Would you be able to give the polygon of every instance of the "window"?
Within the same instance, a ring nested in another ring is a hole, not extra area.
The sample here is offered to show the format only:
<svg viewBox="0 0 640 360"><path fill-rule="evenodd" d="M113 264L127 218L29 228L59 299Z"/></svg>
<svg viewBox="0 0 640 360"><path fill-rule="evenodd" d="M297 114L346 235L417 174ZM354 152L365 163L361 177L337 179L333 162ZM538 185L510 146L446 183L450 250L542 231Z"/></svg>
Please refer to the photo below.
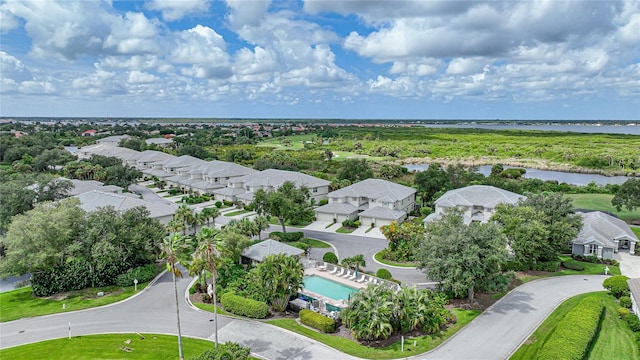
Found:
<svg viewBox="0 0 640 360"><path fill-rule="evenodd" d="M315 186L312 190L313 193L317 193L318 192L318 188L316 187Z"/></svg>
<svg viewBox="0 0 640 360"><path fill-rule="evenodd" d="M591 255L597 255L598 246L594 244L590 244L588 248L588 254Z"/></svg>

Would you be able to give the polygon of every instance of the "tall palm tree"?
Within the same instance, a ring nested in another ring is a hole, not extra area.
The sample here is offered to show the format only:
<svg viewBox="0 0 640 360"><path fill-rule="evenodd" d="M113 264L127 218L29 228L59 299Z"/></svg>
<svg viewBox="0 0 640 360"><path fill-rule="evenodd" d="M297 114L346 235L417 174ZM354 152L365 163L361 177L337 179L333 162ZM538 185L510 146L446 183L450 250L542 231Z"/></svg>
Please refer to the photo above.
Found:
<svg viewBox="0 0 640 360"><path fill-rule="evenodd" d="M176 276L182 277L181 271L177 268L176 264L185 257L189 247L184 236L174 233L165 238L158 246L160 248L162 256L166 261L167 270L171 272L172 276L174 289L176 310L178 334L178 342L179 356L180 360L184 360L182 345L181 329L180 324L179 301L177 289Z"/></svg>
<svg viewBox="0 0 640 360"><path fill-rule="evenodd" d="M186 205L180 205L176 211L173 217L174 220L180 221L183 225L183 235L186 235L186 233L188 226L192 223L193 215L193 210Z"/></svg>
<svg viewBox="0 0 640 360"><path fill-rule="evenodd" d="M218 267L221 261L220 254L217 248L218 235L218 231L215 229L203 227L197 236L198 246L194 256L197 259L201 259L203 265L212 275L212 295L212 302L214 306L215 346L216 348L218 345L218 338L217 323L218 325L217 312L216 281L218 274Z"/></svg>
<svg viewBox="0 0 640 360"><path fill-rule="evenodd" d="M210 221L212 221L214 228L215 226L215 220L220 214L220 210L216 207L207 207L209 208L204 208L201 213L205 216L206 220L207 227L210 227Z"/></svg>
<svg viewBox="0 0 640 360"><path fill-rule="evenodd" d="M258 231L257 230L258 239L261 240L261 232L268 229L270 225L268 217L267 217L263 215L257 215L253 220L254 223Z"/></svg>

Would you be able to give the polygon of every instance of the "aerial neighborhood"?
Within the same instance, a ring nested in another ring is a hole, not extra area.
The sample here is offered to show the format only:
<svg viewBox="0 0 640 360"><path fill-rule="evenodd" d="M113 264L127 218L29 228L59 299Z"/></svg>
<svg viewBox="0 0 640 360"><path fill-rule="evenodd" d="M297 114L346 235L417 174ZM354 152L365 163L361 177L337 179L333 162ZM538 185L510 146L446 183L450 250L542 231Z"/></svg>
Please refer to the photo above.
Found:
<svg viewBox="0 0 640 360"><path fill-rule="evenodd" d="M529 178L524 167L496 163L484 165L485 174L474 165L433 160L412 172L403 155L377 157L379 139L422 130L402 126L381 128L376 141L352 140L356 134L373 129L308 122L294 127L287 123L185 124L175 123L137 124L102 122L78 124L11 120L1 124L3 141L2 195L6 198L2 214L2 273L10 287L2 292L2 352L61 336L54 331L11 332L25 316L37 319L33 326L45 328L51 313L77 326L80 333L115 318L102 332L140 332L147 325L149 333L170 331L178 336L178 355L193 354L192 337L207 338L226 349L273 359L285 345L326 358L361 358L371 351L387 357L423 354L436 358L449 351L466 358L535 358L572 352L587 353L592 343L605 345L611 320L623 324L631 337L638 326L640 259L635 255L638 238L638 178L630 172L623 183L577 184ZM593 330L567 349L556 346L575 311L585 313L582 326ZM544 344L530 339L538 324L564 300L563 316L554 317L553 334ZM150 306L150 298L167 298L161 309L128 316L130 306ZM524 311L518 299L524 293L543 299L540 311ZM170 330L157 314L173 314L179 326ZM107 313L74 312L116 302ZM262 350L251 345L258 336L270 343ZM431 342L432 336L452 336L444 345ZM289 344L281 340L285 328L295 334ZM387 348L409 337L411 346ZM172 142L155 141L160 129ZM24 300L19 308L6 307L18 297ZM261 136L260 128L269 126L271 136ZM344 341L358 345L355 350L339 345ZM308 347L316 342L330 345L319 349ZM510 306L511 311L495 312L499 306ZM601 323L601 313L615 316ZM91 126L100 129L94 133L81 129ZM28 305L37 299L49 305ZM317 334L309 344L308 330ZM504 343L490 340L499 335Z"/></svg>

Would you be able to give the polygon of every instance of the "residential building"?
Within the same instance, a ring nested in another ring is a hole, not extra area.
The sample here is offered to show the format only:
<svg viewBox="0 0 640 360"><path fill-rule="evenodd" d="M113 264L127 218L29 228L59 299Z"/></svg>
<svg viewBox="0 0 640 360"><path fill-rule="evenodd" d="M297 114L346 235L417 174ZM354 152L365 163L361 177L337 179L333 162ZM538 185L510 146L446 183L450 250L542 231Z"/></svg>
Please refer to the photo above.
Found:
<svg viewBox="0 0 640 360"><path fill-rule="evenodd" d="M315 209L317 221L332 221L341 222L347 219L358 220L365 226L381 226L394 222L401 223L415 207L416 189L379 179L367 179L338 190L331 192L327 195L329 203Z"/></svg>
<svg viewBox="0 0 640 360"><path fill-rule="evenodd" d="M253 196L256 191L260 189L268 192L276 190L288 181L294 183L298 188L305 187L309 189L310 196L310 200L315 203L327 198L329 190L329 181L305 174L297 172L274 169L267 169L262 171L252 173L244 176L228 179L228 187L213 191L216 196L222 200L236 201L238 200L244 203L249 203L253 200Z"/></svg>
<svg viewBox="0 0 640 360"><path fill-rule="evenodd" d="M266 256L274 254L283 254L300 258L304 254L303 250L281 242L270 239L268 239L244 249L241 254L241 263L246 264L261 263Z"/></svg>
<svg viewBox="0 0 640 360"><path fill-rule="evenodd" d="M150 145L154 144L158 146L163 148L168 146L172 144L174 139L170 138L150 138L145 140L146 145Z"/></svg>
<svg viewBox="0 0 640 360"><path fill-rule="evenodd" d="M132 194L115 194L96 190L92 190L72 197L80 199L80 207L87 212L94 211L100 208L109 206L113 207L116 211L125 211L135 207L141 206L146 208L150 212L150 217L158 220L164 225L169 223L178 207L178 204L167 202L156 202L146 201L139 198Z"/></svg>
<svg viewBox="0 0 640 360"><path fill-rule="evenodd" d="M635 315L636 316L640 317L640 278L636 278L632 279L628 279L627 282L629 286L630 291L630 295L632 302L632 310Z"/></svg>
<svg viewBox="0 0 640 360"><path fill-rule="evenodd" d="M620 251L628 251L633 255L635 252L635 247L638 239L627 223L620 219L608 214L598 211L579 213L583 218L583 226L579 234L572 242L572 251L573 255L594 256L604 259L613 259L613 255Z"/></svg>
<svg viewBox="0 0 640 360"><path fill-rule="evenodd" d="M100 139L96 140L96 143L101 144L108 144L114 146L118 146L118 145L122 140L126 140L130 138L130 136L128 135L112 135L114 136L110 136Z"/></svg>
<svg viewBox="0 0 640 360"><path fill-rule="evenodd" d="M473 221L477 221L483 223L488 221L495 212L496 206L500 204L516 204L521 200L526 200L525 196L502 189L491 186L483 185L474 185L448 191L435 201L435 207L434 212L425 218L425 223L439 219L448 209L455 208L462 210L464 223L468 224Z"/></svg>

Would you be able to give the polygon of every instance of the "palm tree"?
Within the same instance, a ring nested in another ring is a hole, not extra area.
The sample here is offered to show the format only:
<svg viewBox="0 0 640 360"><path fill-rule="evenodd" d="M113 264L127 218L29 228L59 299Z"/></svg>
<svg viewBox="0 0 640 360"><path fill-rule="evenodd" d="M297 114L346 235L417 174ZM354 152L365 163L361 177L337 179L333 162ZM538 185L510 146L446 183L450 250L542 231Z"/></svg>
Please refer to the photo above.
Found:
<svg viewBox="0 0 640 360"><path fill-rule="evenodd" d="M361 290L353 296L350 306L341 312L341 317L348 328L356 339L369 341L388 338L393 331L393 327L391 323L393 312L393 303L391 299L393 293L390 289L380 286L369 285L367 288Z"/></svg>
<svg viewBox="0 0 640 360"><path fill-rule="evenodd" d="M178 340L179 356L180 360L184 360L182 345L179 308L179 301L177 289L176 276L182 276L181 271L175 266L179 261L184 258L188 248L185 237L174 233L165 238L158 246L159 246L162 255L167 262L167 270L171 272L173 281L176 309L178 336Z"/></svg>
<svg viewBox="0 0 640 360"><path fill-rule="evenodd" d="M213 226L215 227L215 220L220 214L220 210L216 207L211 207L207 208L204 208L201 213L205 216L206 220L207 227L210 227L210 220L214 221L213 222Z"/></svg>
<svg viewBox="0 0 640 360"><path fill-rule="evenodd" d="M268 229L270 225L268 217L261 215L257 215L253 220L254 223L258 230L257 235L258 233L258 239L261 240L261 232Z"/></svg>
<svg viewBox="0 0 640 360"><path fill-rule="evenodd" d="M295 257L282 254L269 255L263 259L259 266L262 271L259 272L262 278L261 280L267 293L267 297L275 311L284 311L288 304L289 298L299 290L303 285L303 279L304 269L299 260Z"/></svg>
<svg viewBox="0 0 640 360"><path fill-rule="evenodd" d="M203 225L206 223L206 216L201 213L194 213L191 218L191 224L193 227L193 235L195 238L198 226Z"/></svg>
<svg viewBox="0 0 640 360"><path fill-rule="evenodd" d="M212 302L214 307L215 347L218 347L217 314L216 280L218 275L217 270L221 260L217 247L218 236L218 231L207 227L203 227L198 235L197 234L198 246L193 258L201 260L205 269L211 272L212 276L212 294L208 294L212 297Z"/></svg>
<svg viewBox="0 0 640 360"><path fill-rule="evenodd" d="M180 221L183 225L183 235L186 235L187 227L188 229L189 224L191 224L193 220L193 210L186 205L180 205L176 211L173 217L174 220Z"/></svg>
<svg viewBox="0 0 640 360"><path fill-rule="evenodd" d="M357 254L352 257L344 258L342 261L342 266L344 267L351 268L351 267L355 268L356 272L356 273L360 271L360 267L365 267L366 265L366 261L363 254Z"/></svg>

